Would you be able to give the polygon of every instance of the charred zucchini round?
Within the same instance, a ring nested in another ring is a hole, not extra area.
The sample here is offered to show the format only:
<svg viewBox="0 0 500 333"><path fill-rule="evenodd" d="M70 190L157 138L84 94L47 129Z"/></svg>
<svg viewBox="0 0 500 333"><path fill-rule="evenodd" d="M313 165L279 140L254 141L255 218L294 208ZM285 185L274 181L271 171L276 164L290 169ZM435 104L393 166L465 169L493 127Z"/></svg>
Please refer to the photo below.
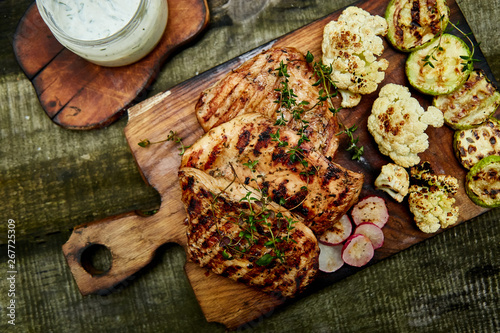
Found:
<svg viewBox="0 0 500 333"><path fill-rule="evenodd" d="M411 85L422 93L433 95L440 95L452 93L460 87L466 80L472 70L471 58L471 51L465 42L459 37L449 34L443 34L429 45L410 54L406 62L406 74Z"/></svg>
<svg viewBox="0 0 500 333"><path fill-rule="evenodd" d="M388 30L387 37L390 43L396 48L404 52L410 52L423 47L434 40L446 27L449 21L449 8L444 0L426 1L428 0L392 0L386 8L385 17L388 24Z"/></svg>
<svg viewBox="0 0 500 333"><path fill-rule="evenodd" d="M445 121L451 128L459 130L466 129L479 125L485 121L493 114L500 104L500 93L492 83L488 79L483 70L474 70L470 75L466 82L457 90L450 94L435 96L432 104L443 112Z"/></svg>
<svg viewBox="0 0 500 333"><path fill-rule="evenodd" d="M490 118L482 124L476 127L455 132L453 145L455 153L459 161L466 169L470 169L483 158L490 155L500 155L500 122L494 118Z"/></svg>
<svg viewBox="0 0 500 333"><path fill-rule="evenodd" d="M486 157L477 163L469 172L466 177L466 192L473 202L480 206L488 208L500 207L500 156L496 155L492 155L487 157Z"/></svg>

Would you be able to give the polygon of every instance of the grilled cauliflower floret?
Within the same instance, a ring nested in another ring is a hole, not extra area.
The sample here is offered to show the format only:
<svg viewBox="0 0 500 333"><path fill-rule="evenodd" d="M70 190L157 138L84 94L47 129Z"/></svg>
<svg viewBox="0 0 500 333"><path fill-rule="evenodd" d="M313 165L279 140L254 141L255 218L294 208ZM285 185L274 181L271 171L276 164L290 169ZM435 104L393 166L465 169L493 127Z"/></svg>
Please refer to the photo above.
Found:
<svg viewBox="0 0 500 333"><path fill-rule="evenodd" d="M414 165L420 162L420 158L417 154L426 150L429 146L428 137L425 131L429 125L436 127L441 127L444 123L443 113L437 108L430 106L426 112L416 99L412 97L408 88L403 86L391 83L384 86L380 91L379 97L373 103L371 114L368 118L368 129L377 143L381 153L388 156L397 164L406 168Z"/></svg>
<svg viewBox="0 0 500 333"><path fill-rule="evenodd" d="M339 93L340 93L342 98L341 105L342 108L351 108L356 106L360 103L362 96L362 95L357 93L353 93L348 90L344 90L338 89Z"/></svg>
<svg viewBox="0 0 500 333"><path fill-rule="evenodd" d="M411 185L409 191L409 199L408 199L410 210L413 214L417 227L422 231L428 233L433 233L439 230L439 228L445 228L457 222L459 213L457 206L454 206L455 202L454 196L458 189L458 182L456 178L448 175L435 175L428 162L423 162L411 168Z"/></svg>
<svg viewBox="0 0 500 333"><path fill-rule="evenodd" d="M347 101L343 101L343 107L353 107L359 103L361 96L355 95L372 93L376 90L379 83L383 80L389 63L386 59L377 60L376 56L380 56L384 50L383 40L380 36L387 35L387 23L385 19L379 16L374 16L359 7L352 6L345 9L337 20L329 22L324 28L322 45L323 59L324 65L332 65L332 79L336 84L339 90L346 90L355 96Z"/></svg>
<svg viewBox="0 0 500 333"><path fill-rule="evenodd" d="M374 184L377 189L384 191L387 193L397 201L402 202L404 198L408 193L409 187L409 176L407 172L404 168L393 163L390 163L383 166L382 167L380 175L376 179Z"/></svg>

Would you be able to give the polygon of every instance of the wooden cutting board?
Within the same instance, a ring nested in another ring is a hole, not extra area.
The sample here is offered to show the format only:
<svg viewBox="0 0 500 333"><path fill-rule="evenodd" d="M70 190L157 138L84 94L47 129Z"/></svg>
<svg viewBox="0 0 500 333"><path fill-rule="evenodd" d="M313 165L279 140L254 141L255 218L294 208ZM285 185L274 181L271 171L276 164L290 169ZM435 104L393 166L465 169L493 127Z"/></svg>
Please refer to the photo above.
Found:
<svg viewBox="0 0 500 333"><path fill-rule="evenodd" d="M195 38L209 23L209 13L206 0L168 0L169 15L166 30L159 43L153 51L141 60L128 66L116 67L102 67L87 61L64 48L54 37L40 16L35 2L30 6L19 23L14 36L13 46L16 59L35 89L41 105L47 115L54 123L68 129L88 130L108 126L122 116L128 106L145 98L147 89L154 80L165 60L177 49Z"/></svg>
<svg viewBox="0 0 500 333"><path fill-rule="evenodd" d="M171 142L164 142L143 148L137 144L146 138L152 142L164 140L172 129L183 138L186 145L194 143L203 133L194 114L194 106L201 92L227 73L262 50L274 46L294 46L304 53L311 51L319 60L323 26L330 21L337 19L341 10L276 40L176 86L172 89L149 99L129 109L129 121L124 133L145 180L161 194L161 207L155 215L146 217L133 213L117 216L76 227L63 250L73 275L82 294L106 292L150 262L156 249L161 245L172 241L186 247L186 215L182 201L177 176L180 160L178 145ZM188 261L185 270L200 305L208 321L220 322L229 328L234 328L267 315L286 301L216 275ZM343 140L335 162L365 175L365 184L361 196L372 194L385 195L373 188L373 183L382 166L391 160L381 155L366 128L366 124L373 100L378 96L378 92L363 97L359 106L351 110L344 110L340 113L343 123L349 126L357 123L361 143L365 148L364 161L352 161L343 148L348 144ZM460 189L456 197L460 212L459 224L487 211L471 202L463 190L465 171L459 164L454 156L452 145L453 131L446 127L438 129L431 128L427 130L431 143L430 148L420 156L430 162L437 173L446 173L459 179ZM376 251L372 264L435 235L422 233L416 228L406 203L400 204L386 196L391 218L384 228L385 245ZM82 266L82 253L93 244L102 244L110 250L113 260L110 270L103 273ZM383 57L390 61L384 83L407 84L403 69L407 54L399 53L387 45ZM345 266L333 274L320 273L311 288L301 297L354 273L360 269ZM384 15L386 1L364 0L356 4L373 14ZM461 22L460 27L465 33L470 31L455 1L449 1L452 22ZM493 81L491 73L479 50L475 57L482 60L475 66L484 69ZM431 99L414 92L415 96L426 109Z"/></svg>

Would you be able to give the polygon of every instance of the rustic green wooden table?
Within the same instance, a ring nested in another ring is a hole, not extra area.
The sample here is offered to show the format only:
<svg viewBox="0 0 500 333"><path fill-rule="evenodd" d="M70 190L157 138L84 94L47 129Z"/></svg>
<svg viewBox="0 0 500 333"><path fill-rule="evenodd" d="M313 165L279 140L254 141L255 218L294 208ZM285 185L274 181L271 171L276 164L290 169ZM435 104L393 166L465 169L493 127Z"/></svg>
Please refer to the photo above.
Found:
<svg viewBox="0 0 500 333"><path fill-rule="evenodd" d="M69 131L54 125L41 109L32 86L18 66L12 50L12 39L17 23L32 1L26 0L1 0L0 5L0 244L0 331L39 332L192 332L224 332L223 325L206 322L183 272L184 252L179 246L165 245L158 252L152 264L119 286L108 296L81 297L60 249L75 225L133 210L151 210L159 205L159 195L144 183L135 165L123 133L127 120L126 116L106 129L91 131ZM500 210L496 209L449 230L303 299L294 302L247 326L246 331L271 332L500 332ZM202 72L351 3L351 0L290 0L213 0L209 2L211 21L205 33L173 56L162 68L159 76L147 93L152 96ZM457 0L475 35L496 79L500 81L500 0ZM15 251L16 266L15 283L10 277L7 261L7 238L10 220L16 238ZM11 300L15 300L15 321L9 316L12 312Z"/></svg>

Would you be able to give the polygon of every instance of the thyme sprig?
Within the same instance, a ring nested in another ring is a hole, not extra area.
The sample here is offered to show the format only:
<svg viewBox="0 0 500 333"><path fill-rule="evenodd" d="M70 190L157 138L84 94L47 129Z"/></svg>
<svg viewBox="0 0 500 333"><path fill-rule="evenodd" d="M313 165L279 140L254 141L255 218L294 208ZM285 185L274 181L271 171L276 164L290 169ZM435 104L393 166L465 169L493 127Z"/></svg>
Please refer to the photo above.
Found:
<svg viewBox="0 0 500 333"><path fill-rule="evenodd" d="M307 135L307 130L309 126L309 122L303 118L303 114L316 106L317 104L306 110L305 107L309 105L309 101L302 101L298 102L296 98L297 96L289 85L288 65L283 62L283 59L276 70L278 73L278 77L282 77L281 87L274 90L279 92L279 99L274 102L280 105L277 111L280 114L275 123L276 126L283 126L288 123L284 115L284 109L291 113L291 120L294 120L299 126L297 133L299 137L297 143L293 146L288 148L287 152L292 163L299 162L306 168L310 165L304 157L305 155L303 150L300 146L305 142L309 142L310 140ZM275 132L270 134L272 141L277 142L279 147L286 147L290 144L286 141L281 140L279 128Z"/></svg>
<svg viewBox="0 0 500 333"><path fill-rule="evenodd" d="M350 144L348 148L345 149L348 151L352 151L352 159L354 159L359 160L363 154L364 152L364 147L362 146L358 146L359 137L355 138L353 133L357 130L357 125L354 125L349 128L345 127L344 128L339 134L346 134L350 140Z"/></svg>
<svg viewBox="0 0 500 333"><path fill-rule="evenodd" d="M331 76L333 69L331 64L327 65L323 64L321 60L318 62L314 62L314 57L312 53L308 51L306 55L306 61L311 64L312 64L314 72L318 79L313 85L314 86L322 85L319 93L318 100L320 104L327 102L329 111L336 117L342 108L335 108L332 99L338 95L338 91L335 83L332 79ZM358 127L354 125L348 128L340 121L339 122L340 127L345 129L336 134L339 135L346 134L349 140L349 146L345 149L350 152L351 152L353 160L360 160L364 152L364 147L359 144L359 137L355 137L354 134Z"/></svg>
<svg viewBox="0 0 500 333"><path fill-rule="evenodd" d="M326 65L321 62L314 62L314 56L309 50L306 55L306 61L312 65L314 72L318 79L312 86L321 86L319 93L318 99L318 103L323 104L321 103L327 102L329 111L335 115L343 108L335 108L333 104L332 99L338 95L338 91L335 83L331 77L333 70L332 64Z"/></svg>
<svg viewBox="0 0 500 333"><path fill-rule="evenodd" d="M180 151L179 155L183 155L184 154L186 149L190 147L183 144L183 139L178 135L176 131L173 131L171 129L166 139L154 142L152 142L148 139L141 140L138 144L139 146L145 148L151 145L156 144L162 143L168 141L172 141L178 144L180 144L180 147L178 148Z"/></svg>
<svg viewBox="0 0 500 333"><path fill-rule="evenodd" d="M259 242L259 239L265 238L263 245L273 250L256 259L255 263L260 266L265 266L277 260L282 263L286 263L286 256L283 244L290 242L296 242L291 237L292 232L295 228L297 221L292 218L284 216L281 212L276 213L268 208L271 200L264 190L257 186L257 189L249 190L244 197L240 199L240 203L246 204L248 210L243 210L236 216L225 216L222 220L230 221L237 224L241 229L237 237L231 238L224 234L217 228L220 238L219 243L223 248L222 255L225 259L229 260L233 259L235 255L250 255L248 252L251 247ZM250 169L253 175L251 181L257 182L257 178L264 176L257 174L256 166L259 160L249 161L243 164ZM212 213L216 216L216 203L222 192L214 196L211 206ZM234 168L230 165L235 176L233 180L223 191L224 193L237 178ZM256 205L261 208L258 211L253 208ZM276 218L276 226L270 221ZM259 195L254 195L256 190Z"/></svg>
<svg viewBox="0 0 500 333"><path fill-rule="evenodd" d="M279 92L279 98L274 102L279 104L278 112L279 116L275 123L276 126L285 126L288 122L284 115L284 110L289 111L293 120L300 125L299 126L298 133L300 137L300 141L299 145L306 141L309 141L306 132L309 122L302 117L305 112L313 109L316 105L306 110L305 107L309 105L309 101L297 101L296 97L298 97L295 93L292 88L289 87L289 82L288 65L281 60L279 66L276 70L278 73L278 77L284 78L280 83L281 87L274 90Z"/></svg>
<svg viewBox="0 0 500 333"><path fill-rule="evenodd" d="M472 33L465 33L458 27L459 23L454 24L453 22L449 21L449 24L468 40L468 41L471 46L471 54L466 56L459 56L463 60L461 64L462 66L461 71L464 72L468 70L468 69L472 67L474 62L481 61L474 58L475 51L475 47L476 47L472 41L469 37ZM422 59L424 63L423 67L428 66L432 68L435 68L434 62L437 62L438 60L435 56L436 52L445 50L441 45L442 37L445 31L441 31L439 34L438 43L437 45L433 47L432 51L428 54ZM446 17L443 14L440 18L441 22Z"/></svg>

